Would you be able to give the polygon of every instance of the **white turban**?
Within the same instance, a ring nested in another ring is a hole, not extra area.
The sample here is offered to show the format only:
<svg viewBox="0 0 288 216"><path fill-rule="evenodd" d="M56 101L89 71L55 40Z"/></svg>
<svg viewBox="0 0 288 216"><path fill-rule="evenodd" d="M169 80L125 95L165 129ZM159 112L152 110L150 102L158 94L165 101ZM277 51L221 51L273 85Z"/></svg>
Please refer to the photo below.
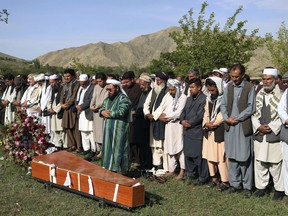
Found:
<svg viewBox="0 0 288 216"><path fill-rule="evenodd" d="M38 75L37 74L34 78L35 83L36 82L40 81L44 81L45 79L45 75L43 73Z"/></svg>
<svg viewBox="0 0 288 216"><path fill-rule="evenodd" d="M179 82L177 79L168 79L167 84L168 88L170 86L175 86L173 87L180 88L181 86L180 80Z"/></svg>
<svg viewBox="0 0 288 216"><path fill-rule="evenodd" d="M126 92L123 90L121 82L115 79L107 79L106 83L109 84L115 85L119 86L120 89L123 94L127 96Z"/></svg>
<svg viewBox="0 0 288 216"><path fill-rule="evenodd" d="M176 88L176 92L175 97L174 96L172 107L173 105L173 111L174 111L178 108L180 95L181 95L181 85L180 81L179 81L176 79L168 79L167 84L168 88L170 86L172 86Z"/></svg>
<svg viewBox="0 0 288 216"><path fill-rule="evenodd" d="M263 71L263 76L264 74L267 75L271 75L275 77L275 79L278 75L278 70L274 68L265 68Z"/></svg>
<svg viewBox="0 0 288 216"><path fill-rule="evenodd" d="M86 74L81 74L79 77L79 81L88 81L88 75Z"/></svg>
<svg viewBox="0 0 288 216"><path fill-rule="evenodd" d="M55 80L59 79L58 75L56 74L51 75L49 76L49 80Z"/></svg>
<svg viewBox="0 0 288 216"><path fill-rule="evenodd" d="M206 78L209 79L213 80L216 84L217 90L218 88L218 94L221 95L223 94L223 81L220 77L213 76Z"/></svg>
<svg viewBox="0 0 288 216"><path fill-rule="evenodd" d="M212 76L210 77L208 77L205 81L205 83L207 79L213 80L215 83L218 90L218 98L213 101L211 100L211 96L210 92L208 93L207 98L209 102L214 104L212 109L210 117L210 121L215 121L215 120L217 116L218 111L220 108L221 103L223 95L223 81L220 77Z"/></svg>

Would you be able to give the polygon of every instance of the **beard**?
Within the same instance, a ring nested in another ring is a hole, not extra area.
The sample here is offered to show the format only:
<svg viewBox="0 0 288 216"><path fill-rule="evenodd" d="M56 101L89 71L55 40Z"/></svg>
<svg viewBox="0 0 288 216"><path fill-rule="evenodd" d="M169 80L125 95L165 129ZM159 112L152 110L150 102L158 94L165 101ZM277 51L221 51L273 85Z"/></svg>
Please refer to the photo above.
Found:
<svg viewBox="0 0 288 216"><path fill-rule="evenodd" d="M218 94L211 94L210 98L212 102L213 101L216 100L218 98Z"/></svg>
<svg viewBox="0 0 288 216"><path fill-rule="evenodd" d="M159 85L156 85L154 88L154 90L158 96L159 92L160 93L163 88L165 84L163 83Z"/></svg>
<svg viewBox="0 0 288 216"><path fill-rule="evenodd" d="M52 90L53 93L57 93L59 91L60 87L60 86L61 85L57 84L53 86L51 86Z"/></svg>
<svg viewBox="0 0 288 216"><path fill-rule="evenodd" d="M266 93L268 93L272 91L275 87L275 82L274 82L270 85L264 85L263 88Z"/></svg>
<svg viewBox="0 0 288 216"><path fill-rule="evenodd" d="M108 94L108 98L111 100L112 100L117 96L119 92L116 92L112 94Z"/></svg>

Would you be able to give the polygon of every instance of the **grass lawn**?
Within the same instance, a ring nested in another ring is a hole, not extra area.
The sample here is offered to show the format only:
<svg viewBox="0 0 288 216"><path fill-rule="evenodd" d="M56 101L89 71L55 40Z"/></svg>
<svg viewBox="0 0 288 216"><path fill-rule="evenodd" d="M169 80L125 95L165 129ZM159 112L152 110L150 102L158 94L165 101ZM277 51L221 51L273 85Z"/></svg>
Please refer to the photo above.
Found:
<svg viewBox="0 0 288 216"><path fill-rule="evenodd" d="M139 180L145 185L146 197L146 206L129 211L108 205L101 205L100 202L55 188L48 189L44 187L44 184L38 182L31 177L31 175L27 175L25 170L8 161L0 160L0 215L76 215L288 215L288 198L285 196L282 202L272 202L272 195L261 198L257 198L243 199L241 194L229 194L226 192L218 192L205 186L188 186L181 182L176 182L172 176L164 185L157 182L146 180L143 176ZM3 155L1 146L0 151L0 157Z"/></svg>

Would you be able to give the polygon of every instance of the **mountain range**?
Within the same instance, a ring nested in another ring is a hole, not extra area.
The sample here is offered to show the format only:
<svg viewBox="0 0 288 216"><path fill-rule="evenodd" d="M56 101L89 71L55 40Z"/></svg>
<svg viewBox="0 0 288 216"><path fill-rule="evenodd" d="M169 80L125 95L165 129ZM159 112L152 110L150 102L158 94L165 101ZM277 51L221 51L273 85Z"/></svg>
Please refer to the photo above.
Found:
<svg viewBox="0 0 288 216"><path fill-rule="evenodd" d="M178 27L171 27L166 29L153 33L137 37L127 42L118 42L109 44L107 43L101 42L89 44L78 47L65 48L60 50L53 51L37 57L42 65L58 66L63 67L69 67L73 60L73 58L78 59L79 62L86 65L95 66L116 67L118 66L127 68L134 66L141 68L147 67L153 59L159 59L161 52L170 52L176 50L176 43L169 37L169 33L182 30ZM254 74L260 71L267 66L273 66L273 65L269 57L269 52L265 47L261 47L254 51L254 55L246 65L248 74ZM18 59L17 59L17 61L23 61ZM1 61L1 54L0 59Z"/></svg>

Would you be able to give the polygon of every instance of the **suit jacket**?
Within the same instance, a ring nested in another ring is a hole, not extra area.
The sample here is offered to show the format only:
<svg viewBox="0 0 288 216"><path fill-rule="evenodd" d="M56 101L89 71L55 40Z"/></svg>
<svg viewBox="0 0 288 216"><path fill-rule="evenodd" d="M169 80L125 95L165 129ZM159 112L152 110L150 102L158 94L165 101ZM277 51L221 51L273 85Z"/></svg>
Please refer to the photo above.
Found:
<svg viewBox="0 0 288 216"><path fill-rule="evenodd" d="M202 123L204 115L204 109L206 100L206 96L201 92L201 93L195 100L192 96L192 95L188 97L184 108L180 116L180 124L182 120L187 120L191 126L190 128L184 128L183 134L191 139L202 140L203 138L203 132Z"/></svg>
<svg viewBox="0 0 288 216"><path fill-rule="evenodd" d="M84 103L80 104L81 110L85 112L85 116L87 120L92 121L93 119L93 112L94 111L90 110L90 104L91 102L94 89L95 86L92 84L91 83L84 95L83 102ZM79 101L76 101L75 104L78 105Z"/></svg>

